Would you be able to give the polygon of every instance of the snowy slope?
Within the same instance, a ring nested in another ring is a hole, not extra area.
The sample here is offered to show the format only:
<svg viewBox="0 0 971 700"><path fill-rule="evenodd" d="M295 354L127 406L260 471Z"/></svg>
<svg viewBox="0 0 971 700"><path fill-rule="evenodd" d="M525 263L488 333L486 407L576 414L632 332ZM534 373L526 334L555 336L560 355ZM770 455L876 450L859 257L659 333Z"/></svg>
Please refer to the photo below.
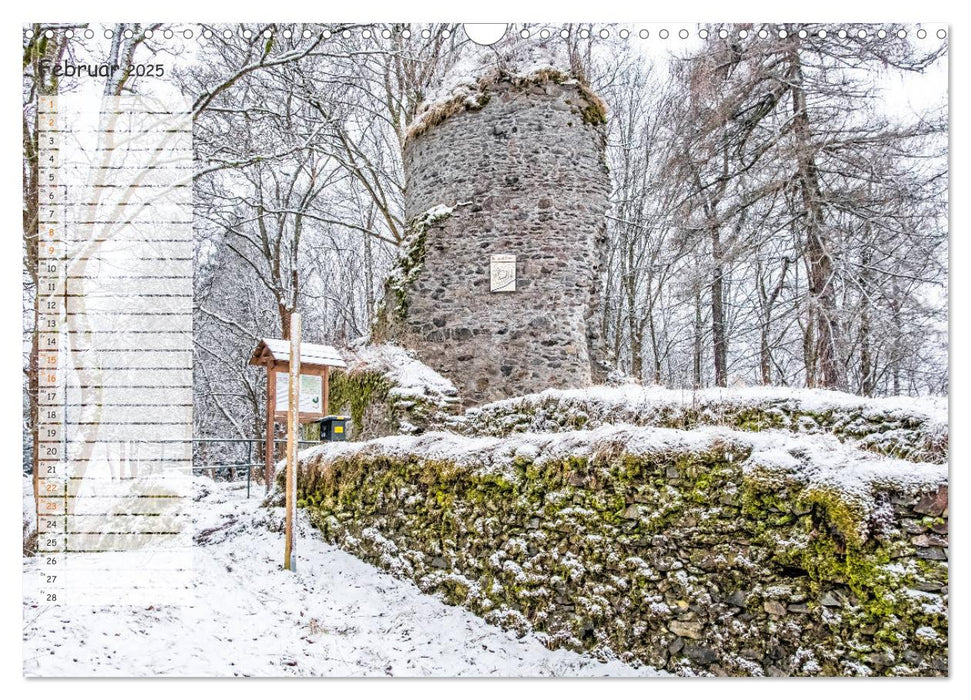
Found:
<svg viewBox="0 0 971 700"><path fill-rule="evenodd" d="M550 651L530 635L520 639L463 610L421 593L412 583L398 580L323 542L315 530L300 519L298 573L282 572L282 509L262 509L257 498L245 500L245 490L199 478L194 523L198 542L195 585L198 604L194 608L66 607L39 606L29 598L37 560L25 558L24 673L29 676L152 675L195 676L489 676L662 675L650 668L635 669L616 661L605 663L564 650Z"/></svg>

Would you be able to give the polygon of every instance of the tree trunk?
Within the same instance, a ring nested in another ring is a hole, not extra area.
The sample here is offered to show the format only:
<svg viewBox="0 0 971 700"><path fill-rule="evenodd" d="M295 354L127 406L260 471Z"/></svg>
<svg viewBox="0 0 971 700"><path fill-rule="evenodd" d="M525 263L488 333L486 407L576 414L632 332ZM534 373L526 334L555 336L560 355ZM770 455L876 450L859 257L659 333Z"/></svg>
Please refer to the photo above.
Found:
<svg viewBox="0 0 971 700"><path fill-rule="evenodd" d="M27 366L27 385L29 412L28 418L31 437L31 462L35 507L39 493L39 450L38 439L39 407L38 402L39 380L39 318L41 299L41 291L38 286L38 275L39 175L38 149L39 115L35 105L33 119L29 120L25 111L23 122L23 152L25 163L23 186L23 214L24 264L29 275L34 294L32 314L33 318L33 327ZM44 96L56 96L58 92L58 78L50 72L41 73L41 62L46 59L56 64L62 59L67 43L60 31L55 31L53 37L48 39L39 24L33 24L34 36L25 49L23 64L25 72L34 83L34 101Z"/></svg>
<svg viewBox="0 0 971 700"><path fill-rule="evenodd" d="M815 333L815 320L816 310L811 300L806 311L807 316L805 325L803 328L803 349L804 365L806 377L805 383L808 388L815 388L817 385L817 371Z"/></svg>
<svg viewBox="0 0 971 700"><path fill-rule="evenodd" d="M771 293L767 295L762 275L762 269L761 262L758 263L758 289L762 304L762 321L760 331L760 371L763 385L771 385L771 369L772 355L770 341L770 335L772 319L772 312L775 304L785 285L786 276L791 260L787 255L782 257L782 268L778 280Z"/></svg>
<svg viewBox="0 0 971 700"><path fill-rule="evenodd" d="M893 395L900 395L901 391L901 363L903 330L901 301L899 285L896 280L893 283L892 322L894 330L894 335L891 346L891 367L892 387Z"/></svg>
<svg viewBox="0 0 971 700"><path fill-rule="evenodd" d="M720 387L727 387L727 340L725 330L725 322L723 298L724 289L722 255L719 228L714 224L711 228L712 253L714 264L711 285L711 301L713 345L713 355L716 385Z"/></svg>
<svg viewBox="0 0 971 700"><path fill-rule="evenodd" d="M624 277L624 284L626 297L628 325L630 337L631 367L631 375L639 380L643 378L643 337L642 324L638 317L637 311L636 286L632 262L630 259ZM631 257L630 251L627 257Z"/></svg>
<svg viewBox="0 0 971 700"><path fill-rule="evenodd" d="M282 339L289 340L290 336L291 322L291 317L292 311L289 309L282 303L278 303L278 310L280 315Z"/></svg>
<svg viewBox="0 0 971 700"><path fill-rule="evenodd" d="M807 385L834 389L840 385L835 346L834 326L836 317L835 290L832 283L833 265L830 249L831 242L828 237L825 226L821 191L804 88L801 61L796 43L789 54L791 87L793 108L793 133L797 142L796 147L797 172L805 213L805 228L806 232L805 251L807 261L811 316L815 319L807 327L814 325L813 369L811 385L807 374Z"/></svg>
<svg viewBox="0 0 971 700"><path fill-rule="evenodd" d="M33 322L27 372L29 415L29 424L31 435L31 460L33 480L34 503L38 504L39 488L39 447L38 443L39 411L38 399L39 381L38 363L39 351L39 314L41 299L41 291L38 285L38 232L39 210L38 193L39 167L37 149L37 117L35 113L33 134L29 133L26 120L24 124L24 138L25 156L28 160L28 168L25 174L25 205L23 215L24 236L26 240L25 260L34 290L33 308L32 312Z"/></svg>
<svg viewBox="0 0 971 700"><path fill-rule="evenodd" d="M653 358L653 380L655 384L661 384L662 363L654 315L654 303L652 301L649 307L646 319L648 326L650 340Z"/></svg>
<svg viewBox="0 0 971 700"><path fill-rule="evenodd" d="M702 321L700 292L697 286L695 289L695 325L694 346L693 369L693 380L694 388L700 388L702 383Z"/></svg>
<svg viewBox="0 0 971 700"><path fill-rule="evenodd" d="M874 373L871 348L871 326L869 292L869 266L871 259L870 241L865 239L861 253L861 266L859 278L859 283L861 295L860 326L859 334L860 340L860 393L865 396L872 396L874 389Z"/></svg>

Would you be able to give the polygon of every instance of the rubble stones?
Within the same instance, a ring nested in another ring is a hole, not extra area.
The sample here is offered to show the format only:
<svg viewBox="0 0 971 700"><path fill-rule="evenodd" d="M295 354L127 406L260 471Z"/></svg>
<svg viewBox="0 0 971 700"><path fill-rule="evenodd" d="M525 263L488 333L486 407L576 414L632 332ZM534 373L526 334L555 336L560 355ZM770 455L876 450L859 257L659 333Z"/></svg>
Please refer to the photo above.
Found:
<svg viewBox="0 0 971 700"><path fill-rule="evenodd" d="M513 469L496 472L473 462L451 463L440 451L428 456L363 451L360 459L347 452L327 462L302 464L298 498L310 507L311 518L328 540L369 561L519 633L529 629L546 634L552 645L607 654L675 672L746 675L832 675L854 673L889 675L938 675L947 673L947 551L934 529L940 516L919 516L913 507L938 495L918 492L887 511L890 527L877 536L849 544L838 536L832 513L841 514L838 501L806 507L797 484L789 484L785 495L744 475L742 448L720 443L717 449L682 448L632 455L621 450L592 460L575 456L538 462L520 452ZM741 505L723 505L717 496L733 489ZM364 528L379 532L383 540L361 538Z"/></svg>

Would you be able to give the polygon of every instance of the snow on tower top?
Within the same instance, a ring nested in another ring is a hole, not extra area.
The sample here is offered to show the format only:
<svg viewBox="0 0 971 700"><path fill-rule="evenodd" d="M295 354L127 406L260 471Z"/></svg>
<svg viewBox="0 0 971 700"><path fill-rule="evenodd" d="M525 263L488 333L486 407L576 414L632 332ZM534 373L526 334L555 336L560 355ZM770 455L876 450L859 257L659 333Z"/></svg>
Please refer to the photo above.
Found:
<svg viewBox="0 0 971 700"><path fill-rule="evenodd" d="M408 137L412 138L452 115L467 110L477 111L488 102L488 88L502 78L524 83L552 80L569 84L577 82L577 72L574 68L565 42L556 40L528 42L517 39L510 39L493 46L465 45L453 65L446 71L436 87L432 88L419 106L408 130Z"/></svg>

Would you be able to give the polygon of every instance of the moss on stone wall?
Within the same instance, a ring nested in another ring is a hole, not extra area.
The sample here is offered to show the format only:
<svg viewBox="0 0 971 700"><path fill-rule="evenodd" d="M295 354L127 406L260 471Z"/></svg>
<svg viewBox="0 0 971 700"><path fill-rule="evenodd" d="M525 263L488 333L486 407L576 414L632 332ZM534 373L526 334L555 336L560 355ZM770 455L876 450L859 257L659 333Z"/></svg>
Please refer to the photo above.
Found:
<svg viewBox="0 0 971 700"><path fill-rule="evenodd" d="M329 388L329 407L332 413L348 413L353 421L355 439L365 439L367 434L363 428L369 424L364 418L368 415L373 416L377 407L388 405L391 384L381 373L369 371L349 372L339 370L331 372ZM379 432L376 425L371 432Z"/></svg>
<svg viewBox="0 0 971 700"><path fill-rule="evenodd" d="M595 395L588 399L551 393L503 401L475 408L466 413L463 430L469 434L504 436L520 432L537 432L571 430L581 427L591 428L610 423L617 423L685 429L706 425L718 425L745 431L782 430L810 434L830 433L843 441L852 442L869 451L912 461L946 462L948 455L948 429L922 417L901 415L899 411L883 410L861 398L858 405L823 409L801 403L798 398L766 399L756 402L734 401L729 398L713 400L703 397L688 403L632 400L615 404L599 403Z"/></svg>
<svg viewBox="0 0 971 700"><path fill-rule="evenodd" d="M410 222L402 253L391 273L385 281L383 297L379 305L371 332L372 341L378 343L387 341L401 335L403 324L408 314L408 288L414 281L421 269L425 259L425 249L429 228L443 224L451 214L452 210L444 206L439 206L417 217Z"/></svg>
<svg viewBox="0 0 971 700"><path fill-rule="evenodd" d="M947 673L947 567L942 523L917 513L918 495L884 493L886 508L876 514L855 508L852 497L742 471L750 449L742 444L714 442L706 450L659 450L655 455L631 454L621 444L586 455L543 459L517 453L505 468L400 453L392 455L367 450L329 460L318 457L303 463L298 495L329 540L507 628L543 635L551 646L588 650L669 669L737 675L893 674L924 675Z"/></svg>
<svg viewBox="0 0 971 700"><path fill-rule="evenodd" d="M430 428L440 427L452 414L454 406L437 404L435 397L421 397L412 392L405 394L396 391L397 387L383 372L369 369L352 368L348 370L336 370L331 372L330 379L329 410L333 413L349 415L352 421L350 440L364 440L389 435L405 433L420 433Z"/></svg>

